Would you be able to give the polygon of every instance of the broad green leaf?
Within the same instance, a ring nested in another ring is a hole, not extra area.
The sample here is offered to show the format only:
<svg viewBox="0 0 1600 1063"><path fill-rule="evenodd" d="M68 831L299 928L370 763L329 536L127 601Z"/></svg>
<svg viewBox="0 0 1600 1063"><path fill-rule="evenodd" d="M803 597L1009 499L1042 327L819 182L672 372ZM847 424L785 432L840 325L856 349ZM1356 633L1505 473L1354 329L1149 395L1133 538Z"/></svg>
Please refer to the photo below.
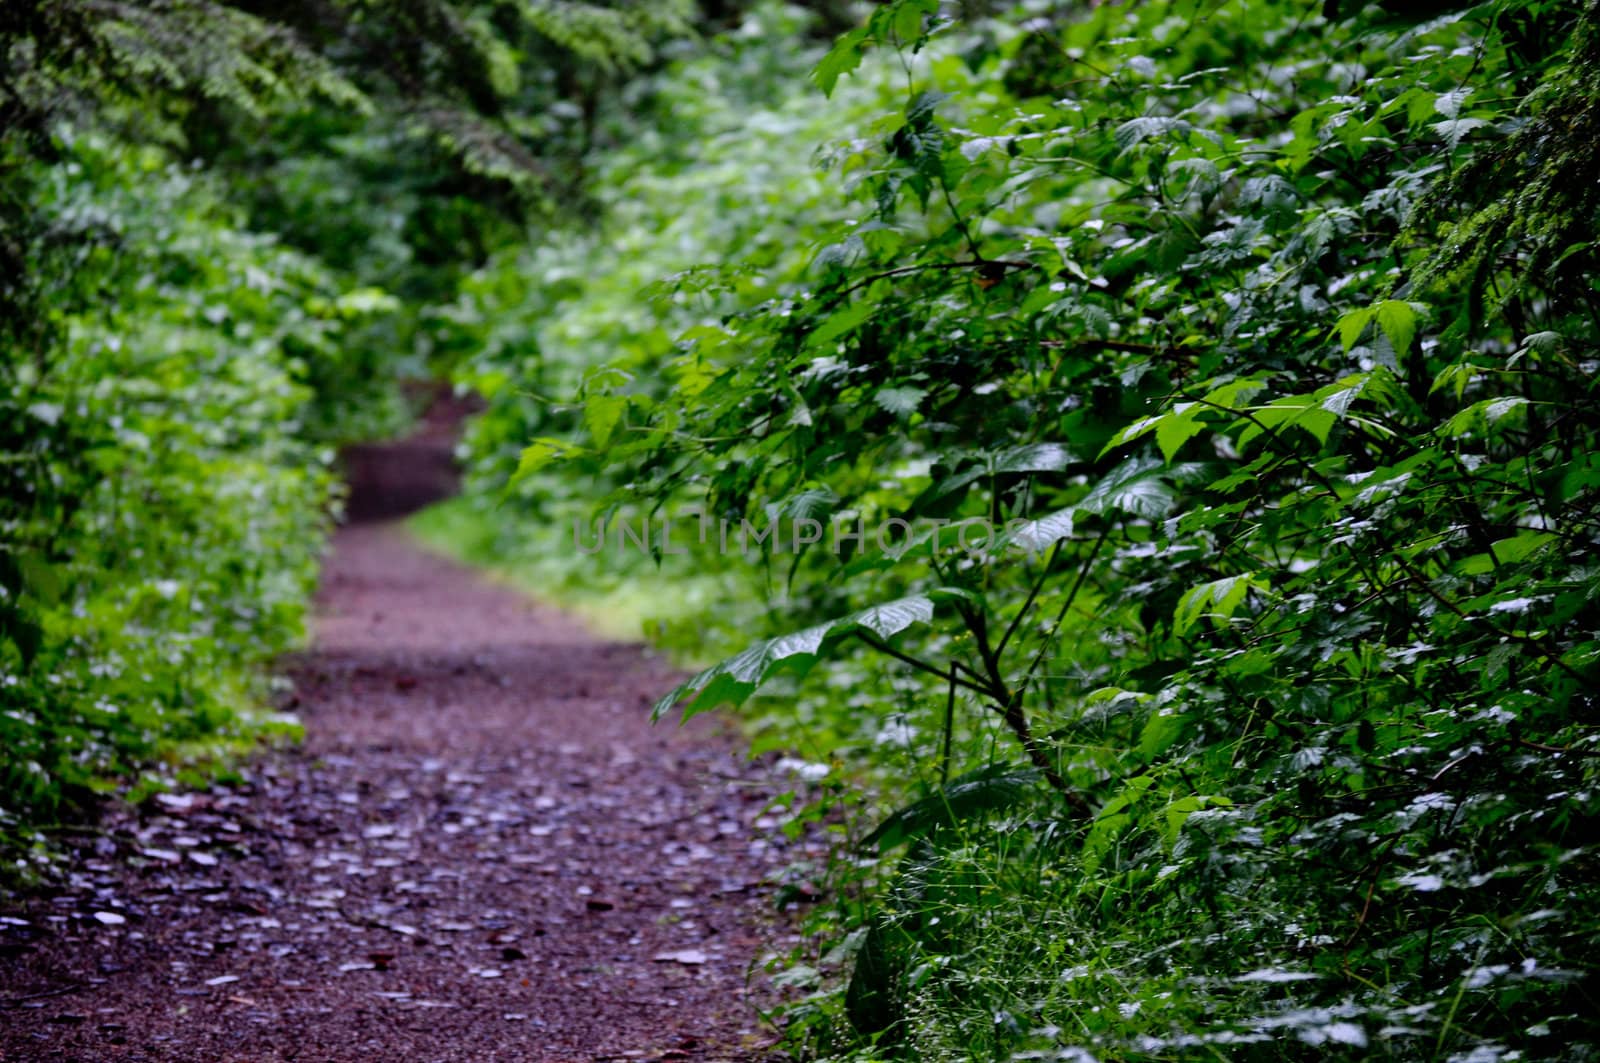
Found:
<svg viewBox="0 0 1600 1063"><path fill-rule="evenodd" d="M1251 589L1264 589L1266 585L1250 572L1207 582L1190 589L1180 598L1174 615L1173 628L1175 634L1181 636L1188 633L1202 616L1211 616L1219 625L1232 617Z"/></svg>
<svg viewBox="0 0 1600 1063"><path fill-rule="evenodd" d="M1455 415L1438 430L1445 436L1451 438L1463 436L1470 433L1487 431L1507 416L1526 407L1530 403L1527 398L1520 396L1503 396L1478 401Z"/></svg>
<svg viewBox="0 0 1600 1063"><path fill-rule="evenodd" d="M1237 443L1241 452L1262 435L1286 427L1298 428L1312 435L1319 444L1326 444L1333 429L1346 413L1350 404L1366 390L1370 380L1363 374L1346 378L1311 395L1296 395L1279 398L1267 405L1252 407L1246 424L1240 432Z"/></svg>
<svg viewBox="0 0 1600 1063"><path fill-rule="evenodd" d="M1076 507L1065 509L1031 520L1009 531L1006 537L1008 542L1019 546L1031 553L1041 552L1060 540L1070 537L1073 532Z"/></svg>
<svg viewBox="0 0 1600 1063"><path fill-rule="evenodd" d="M932 621L936 602L971 598L969 592L953 588L941 588L927 593L904 597L790 634L757 642L735 657L706 669L655 702L651 718L659 718L681 699L688 697L683 709L685 718L726 703L736 708L763 683L780 674L805 674L816 662L824 644L860 632L887 640L912 625Z"/></svg>
<svg viewBox="0 0 1600 1063"><path fill-rule="evenodd" d="M916 42L922 33L923 13L919 4L903 2L898 4L894 12L894 33L899 42L906 44Z"/></svg>
<svg viewBox="0 0 1600 1063"><path fill-rule="evenodd" d="M1498 540L1490 544L1496 558L1502 563L1511 564L1525 560L1549 544L1558 540L1558 536L1552 533L1533 530L1528 530L1513 536Z"/></svg>
<svg viewBox="0 0 1600 1063"><path fill-rule="evenodd" d="M940 789L892 813L862 840L863 847L876 845L880 852L887 851L920 835L992 812L1015 807L1031 798L1037 791L1041 774L1036 768L1004 764L993 764L959 776Z"/></svg>
<svg viewBox="0 0 1600 1063"><path fill-rule="evenodd" d="M1409 350L1416 331L1417 321L1417 313L1413 306L1407 302L1396 300L1387 300L1375 307L1375 316L1378 326L1388 338L1395 352L1397 357L1404 357Z"/></svg>
<svg viewBox="0 0 1600 1063"><path fill-rule="evenodd" d="M807 346L814 348L821 348L833 342L856 328L868 319L877 308L876 304L867 300L861 300L847 305L828 316L807 338Z"/></svg>
<svg viewBox="0 0 1600 1063"><path fill-rule="evenodd" d="M1157 444L1167 463L1171 463L1182 446L1206 426L1197 418L1202 409L1198 404L1190 402L1179 404L1162 416L1156 428Z"/></svg>
<svg viewBox="0 0 1600 1063"><path fill-rule="evenodd" d="M858 67L862 59L864 44L867 38L867 30L863 27L850 31L840 36L829 51L821 60L813 72L813 79L825 95L831 96L840 77Z"/></svg>
<svg viewBox="0 0 1600 1063"><path fill-rule="evenodd" d="M1004 449L998 452L985 452L980 459L963 471L942 479L929 489L929 498L940 498L986 477L1007 474L1059 472L1069 468L1077 459L1071 450L1059 443L1043 442ZM962 461L973 460L968 458L957 458Z"/></svg>
<svg viewBox="0 0 1600 1063"><path fill-rule="evenodd" d="M1064 470L1077 460L1069 448L1059 443L1041 442L1005 449L994 455L988 465L988 470L993 473L1051 472Z"/></svg>
<svg viewBox="0 0 1600 1063"><path fill-rule="evenodd" d="M1267 387L1266 381L1246 378L1232 381L1215 388L1204 396L1204 403L1227 410L1235 410L1247 403Z"/></svg>
<svg viewBox="0 0 1600 1063"><path fill-rule="evenodd" d="M1151 714L1140 733L1139 746L1140 753L1148 761L1152 761L1172 746L1183 735L1190 717L1170 707L1157 710Z"/></svg>
<svg viewBox="0 0 1600 1063"><path fill-rule="evenodd" d="M1164 414L1158 414L1139 419L1120 430L1107 442L1100 452L1101 457L1127 443L1138 439L1151 432L1162 422Z"/></svg>
<svg viewBox="0 0 1600 1063"><path fill-rule="evenodd" d="M603 450L609 445L612 434L628 405L628 400L625 396L603 395L595 395L586 400L584 406L584 420L598 450Z"/></svg>
<svg viewBox="0 0 1600 1063"><path fill-rule="evenodd" d="M1336 327L1343 349L1347 352L1353 348L1372 319L1376 309L1369 307L1348 312L1341 317Z"/></svg>
<svg viewBox="0 0 1600 1063"><path fill-rule="evenodd" d="M1163 477L1166 472L1163 462L1155 459L1134 457L1126 460L1095 485L1075 507L1080 512L1103 515L1116 510L1147 519L1156 519L1166 515L1176 502L1177 492Z"/></svg>

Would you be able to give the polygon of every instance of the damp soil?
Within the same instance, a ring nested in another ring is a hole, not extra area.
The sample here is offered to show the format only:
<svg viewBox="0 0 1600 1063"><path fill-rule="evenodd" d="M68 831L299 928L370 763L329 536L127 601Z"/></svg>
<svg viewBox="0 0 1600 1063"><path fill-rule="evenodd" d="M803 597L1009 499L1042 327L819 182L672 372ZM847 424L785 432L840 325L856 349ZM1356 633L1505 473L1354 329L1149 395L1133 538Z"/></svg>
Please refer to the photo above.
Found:
<svg viewBox="0 0 1600 1063"><path fill-rule="evenodd" d="M639 646L602 642L565 617L418 547L395 522L353 524L337 533L323 573L311 649L284 664L305 741L251 758L231 784L110 809L96 828L74 835L67 879L0 907L0 1060L431 1061L772 1058L773 1031L761 1023L758 957L787 933L772 917L772 881L795 856L766 814L776 782L714 718L650 725L648 705L678 677Z"/></svg>

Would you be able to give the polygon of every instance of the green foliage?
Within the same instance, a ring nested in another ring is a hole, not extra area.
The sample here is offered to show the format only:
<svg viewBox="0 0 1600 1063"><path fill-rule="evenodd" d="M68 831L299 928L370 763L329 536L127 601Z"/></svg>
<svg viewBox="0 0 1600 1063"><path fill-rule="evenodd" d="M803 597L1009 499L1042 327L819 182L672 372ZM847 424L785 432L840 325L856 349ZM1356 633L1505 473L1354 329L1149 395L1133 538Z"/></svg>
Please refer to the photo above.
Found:
<svg viewBox="0 0 1600 1063"><path fill-rule="evenodd" d="M242 232L205 181L153 152L85 136L62 142L63 160L35 177L40 211L57 233L91 226L98 246L80 260L74 280L101 301L57 314L58 346L9 347L0 368L1 477L0 660L1 831L13 841L28 824L54 821L148 764L229 745L278 721L252 708L260 699L253 666L295 642L327 518L331 454L317 451L293 431L310 399L296 351L335 348L359 317L325 270L267 238Z"/></svg>
<svg viewBox="0 0 1600 1063"><path fill-rule="evenodd" d="M841 943L803 968L817 992L789 1012L794 1042L822 1055L857 1048L950 1058L1288 1058L1588 1058L1594 1053L1595 829L1600 624L1596 516L1595 99L1600 7L1502 0L1477 7L1320 20L1301 4L1026 5L956 25L930 4L882 4L814 68L852 138L827 154L831 196L798 175L757 195L713 165L668 173L677 197L701 174L718 192L656 208L653 168L612 182L623 246L525 265L547 294L470 376L496 403L475 441L488 480L505 483L533 438L513 495L537 506L598 481L610 513L693 511L778 530L759 550L771 629L747 651L684 686L687 710L752 699L828 753L862 754L873 785L904 795L874 840L919 838L897 868L842 873L812 924ZM1037 778L1033 800L955 801L971 771ZM878 628L857 619L879 602L927 602L937 592L950 607ZM898 80L898 101L873 117L854 112L846 94ZM790 538L804 520L870 529L858 538ZM662 250L681 215L693 257L679 263ZM667 277L648 302L631 299L641 265ZM856 958L849 986L813 976ZM694 82L687 66L664 75L661 92ZM701 563L739 568L739 559L706 549Z"/></svg>
<svg viewBox="0 0 1600 1063"><path fill-rule="evenodd" d="M593 132L592 108L689 27L687 3L459 3L443 0L277 6L194 0L109 4L85 0L19 0L0 11L0 783L0 867L29 874L37 826L90 811L95 794L160 786L172 767L292 726L261 711L261 665L295 642L334 501L331 445L398 431L410 416L403 385L442 374L427 312L497 248L524 239L528 224L581 201L581 157Z"/></svg>

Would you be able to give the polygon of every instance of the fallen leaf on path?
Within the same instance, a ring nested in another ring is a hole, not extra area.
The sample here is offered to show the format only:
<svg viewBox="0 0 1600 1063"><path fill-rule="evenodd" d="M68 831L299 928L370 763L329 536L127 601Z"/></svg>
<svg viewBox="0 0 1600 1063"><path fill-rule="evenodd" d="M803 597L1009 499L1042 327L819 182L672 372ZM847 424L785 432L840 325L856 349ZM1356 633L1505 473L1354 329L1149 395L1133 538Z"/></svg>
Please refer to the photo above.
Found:
<svg viewBox="0 0 1600 1063"><path fill-rule="evenodd" d="M659 953L653 956L654 962L674 962L685 965L701 965L706 963L708 959L707 954L696 948L676 951Z"/></svg>

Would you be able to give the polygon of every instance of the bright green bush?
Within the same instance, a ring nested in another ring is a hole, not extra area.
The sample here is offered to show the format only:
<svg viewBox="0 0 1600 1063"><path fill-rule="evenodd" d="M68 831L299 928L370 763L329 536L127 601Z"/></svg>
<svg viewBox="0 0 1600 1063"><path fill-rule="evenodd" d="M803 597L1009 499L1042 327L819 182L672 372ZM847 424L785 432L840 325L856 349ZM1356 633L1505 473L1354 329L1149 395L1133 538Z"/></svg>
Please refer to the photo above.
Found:
<svg viewBox="0 0 1600 1063"><path fill-rule="evenodd" d="M64 160L37 175L38 202L55 238L86 248L71 279L85 299L52 321L60 342L32 347L9 343L0 362L4 465L0 671L0 777L5 798L0 827L12 839L28 824L49 820L162 758L233 743L274 720L260 711L257 665L296 641L330 512L331 454L305 441L304 415L311 399L302 352L335 350L372 301L361 292L344 293L317 264L243 229L204 176L174 165L162 151L115 146L101 137L68 138Z"/></svg>

